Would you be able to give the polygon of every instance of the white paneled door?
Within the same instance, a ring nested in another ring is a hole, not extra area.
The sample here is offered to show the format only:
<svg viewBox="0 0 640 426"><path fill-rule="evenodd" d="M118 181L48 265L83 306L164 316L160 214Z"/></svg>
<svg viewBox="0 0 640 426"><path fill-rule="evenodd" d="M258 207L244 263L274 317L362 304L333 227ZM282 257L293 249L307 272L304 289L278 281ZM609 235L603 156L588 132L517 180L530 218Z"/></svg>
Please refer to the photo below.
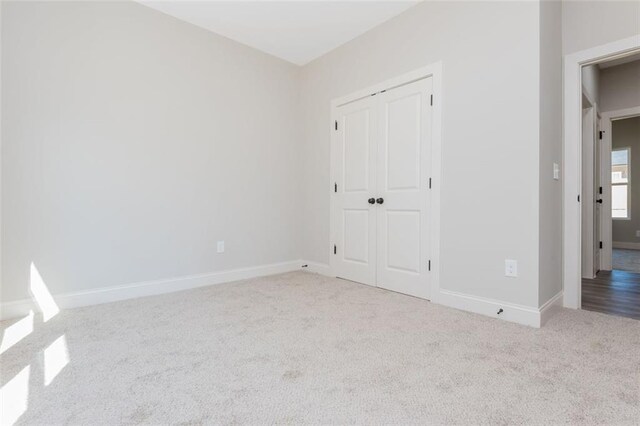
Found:
<svg viewBox="0 0 640 426"><path fill-rule="evenodd" d="M378 103L376 97L368 97L359 101L348 104L339 109L339 115L335 129L338 139L338 151L334 153L334 169L338 175L334 183L334 208L332 223L336 237L334 245L334 254L341 260L335 264L337 275L354 281L372 285L376 284L376 213L374 197L376 192L376 174L377 128Z"/></svg>
<svg viewBox="0 0 640 426"><path fill-rule="evenodd" d="M332 171L334 182L331 218L331 230L334 247L332 265L338 277L424 298L430 298L429 267L429 230L431 148L432 78L426 78L368 96L337 108L332 151Z"/></svg>

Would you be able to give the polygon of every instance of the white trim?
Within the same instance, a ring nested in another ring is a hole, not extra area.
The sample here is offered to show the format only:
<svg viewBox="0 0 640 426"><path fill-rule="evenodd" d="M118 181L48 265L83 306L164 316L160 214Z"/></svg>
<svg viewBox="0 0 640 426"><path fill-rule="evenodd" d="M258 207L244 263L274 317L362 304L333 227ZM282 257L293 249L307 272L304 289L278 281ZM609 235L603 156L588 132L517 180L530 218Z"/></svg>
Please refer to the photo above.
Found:
<svg viewBox="0 0 640 426"><path fill-rule="evenodd" d="M603 118L608 117L611 121L624 120L622 119L632 118L640 115L640 104L639 106L628 108L603 112L602 115Z"/></svg>
<svg viewBox="0 0 640 426"><path fill-rule="evenodd" d="M612 141L611 137L612 129L611 120L608 112L604 112L601 116L600 124L603 135L600 145L600 155L601 159L600 170L601 174L600 181L602 188L601 200L603 200L600 218L600 236L603 243L603 247L600 253L600 269L606 271L612 270L612 249L611 245L612 237L612 218L611 163Z"/></svg>
<svg viewBox="0 0 640 426"><path fill-rule="evenodd" d="M496 300L456 292L447 290L440 290L438 299L440 304L454 308L512 322L537 328L541 326L541 314L540 309L526 306L508 303ZM500 314L496 313L501 309L503 310Z"/></svg>
<svg viewBox="0 0 640 426"><path fill-rule="evenodd" d="M432 66L427 68L426 71L430 72L433 80L433 84L432 89L433 93L432 140L432 157L431 172L432 176L431 199L431 245L430 249L431 267L431 276L430 295L432 302L439 303L440 289L440 244L441 222L441 190L442 168L442 130L443 80L442 62L438 62Z"/></svg>
<svg viewBox="0 0 640 426"><path fill-rule="evenodd" d="M302 260L300 264L308 266L304 267L303 266L303 270L307 272L319 274L325 276L332 277L336 276L332 274L330 266L328 264L311 261Z"/></svg>
<svg viewBox="0 0 640 426"><path fill-rule="evenodd" d="M17 301L5 302L0 304L0 320L4 320L16 318L28 315L30 311L37 311L36 304L29 299L22 299Z"/></svg>
<svg viewBox="0 0 640 426"><path fill-rule="evenodd" d="M563 302L563 292L561 291L558 293L545 303L539 308L540 314L540 326L543 326L549 319L552 316L559 310L562 308Z"/></svg>
<svg viewBox="0 0 640 426"><path fill-rule="evenodd" d="M595 150L597 146L596 136L597 120L597 109L596 104L589 101L591 106L582 109L581 164L581 221L582 225L581 230L581 273L583 278L594 278L596 271L595 262L596 238L594 233L595 211L597 207L595 200L596 194L594 193L595 185ZM583 96L589 98L583 87Z"/></svg>
<svg viewBox="0 0 640 426"><path fill-rule="evenodd" d="M581 206L577 201L577 197L581 192L581 109L582 94L581 71L582 66L597 62L603 59L628 56L640 50L640 34L628 38L571 54L564 57L564 74L563 81L564 93L563 100L564 120L563 155L564 172L563 187L563 286L564 290L563 303L565 307L577 309L581 307Z"/></svg>
<svg viewBox="0 0 640 426"><path fill-rule="evenodd" d="M292 261L223 271L135 283L115 286L105 287L84 291L54 295L54 300L60 309L67 309L113 302L147 296L165 294L190 289L258 277L300 270L301 260ZM16 301L7 302L0 304L0 319L3 320L27 315L31 309L35 312L40 310L29 298Z"/></svg>
<svg viewBox="0 0 640 426"><path fill-rule="evenodd" d="M612 242L612 248L623 249L640 250L640 243L630 242L614 242L616 241Z"/></svg>
<svg viewBox="0 0 640 426"><path fill-rule="evenodd" d="M442 69L442 62L438 62L433 64L417 69L368 87L359 90L348 95L331 100L331 108L333 109L346 104L366 97L383 90L388 90L400 86L438 74L440 74ZM434 99L436 93L434 88Z"/></svg>
<svg viewBox="0 0 640 426"><path fill-rule="evenodd" d="M442 120L442 99L443 95L442 84L442 61L429 65L357 91L351 94L332 100L329 128L333 129L335 116L333 112L337 107L381 91L386 90L426 78L431 77L433 98L432 113L432 135L431 142L432 156L431 173L432 183L430 195L431 199L431 232L430 257L431 261L430 282L430 301L438 302L440 291L440 258L441 170ZM329 260L330 259L328 276L336 276L333 264L333 242L335 238L330 224ZM331 168L333 163L333 148L330 157L330 181L328 187L333 189L334 179L333 181L334 172ZM330 211L333 212L333 197L330 197Z"/></svg>

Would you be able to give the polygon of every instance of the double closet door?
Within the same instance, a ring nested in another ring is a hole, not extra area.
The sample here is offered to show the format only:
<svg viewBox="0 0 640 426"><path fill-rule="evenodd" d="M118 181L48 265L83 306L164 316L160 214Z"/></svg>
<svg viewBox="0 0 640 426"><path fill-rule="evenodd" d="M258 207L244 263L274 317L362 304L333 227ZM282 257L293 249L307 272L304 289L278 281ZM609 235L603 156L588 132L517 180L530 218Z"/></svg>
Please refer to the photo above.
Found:
<svg viewBox="0 0 640 426"><path fill-rule="evenodd" d="M331 235L333 247L331 266L338 277L423 298L430 298L429 272L430 268L429 249L430 233L430 190L432 106L432 78L425 78L336 107L333 112L336 122L333 130L332 151Z"/></svg>

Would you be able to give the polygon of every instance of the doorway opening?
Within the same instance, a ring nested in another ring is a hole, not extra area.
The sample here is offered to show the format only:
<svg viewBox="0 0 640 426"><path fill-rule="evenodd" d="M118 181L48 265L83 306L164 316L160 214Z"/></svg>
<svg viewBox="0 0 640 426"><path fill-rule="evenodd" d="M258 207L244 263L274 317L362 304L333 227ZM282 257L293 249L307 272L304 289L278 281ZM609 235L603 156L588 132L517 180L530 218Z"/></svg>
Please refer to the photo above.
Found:
<svg viewBox="0 0 640 426"><path fill-rule="evenodd" d="M615 315L640 319L640 53L612 60L608 58L581 67L581 101L580 178L580 276L579 308Z"/></svg>

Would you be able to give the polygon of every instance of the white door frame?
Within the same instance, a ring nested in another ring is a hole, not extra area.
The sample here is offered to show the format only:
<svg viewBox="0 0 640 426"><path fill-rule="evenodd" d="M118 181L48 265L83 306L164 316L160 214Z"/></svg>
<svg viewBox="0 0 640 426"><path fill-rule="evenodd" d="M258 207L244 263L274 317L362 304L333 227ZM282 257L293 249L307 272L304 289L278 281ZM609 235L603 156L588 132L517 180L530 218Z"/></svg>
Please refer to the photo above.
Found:
<svg viewBox="0 0 640 426"><path fill-rule="evenodd" d="M601 113L601 123L603 134L601 146L601 182L603 189L603 199L601 219L601 234L604 245L601 255L601 259L600 270L612 270L612 249L613 239L612 235L611 194L611 170L612 134L612 125L613 121L640 116L640 106L635 107L605 112Z"/></svg>
<svg viewBox="0 0 640 426"><path fill-rule="evenodd" d="M442 61L429 65L357 91L351 94L331 100L331 120L328 128L333 128L336 115L336 109L340 106L382 91L387 90L428 77L432 78L433 105L432 110L432 161L431 168L432 172L431 181L431 219L430 223L431 231L429 248L431 261L430 282L430 300L436 303L440 292L440 205L441 183L441 139L442 129L441 125L442 109ZM334 230L330 228L329 259L330 274L335 276L335 261L333 253ZM329 188L333 191L334 176L336 172L333 168L333 161L331 161L330 179ZM330 211L333 211L333 197L331 197ZM332 150L330 158L334 156L333 142L331 144Z"/></svg>
<svg viewBox="0 0 640 426"><path fill-rule="evenodd" d="M569 308L580 309L581 303L581 207L577 197L581 192L581 161L582 157L581 142L581 117L582 83L581 72L582 66L599 62L603 60L626 56L640 52L640 34L628 38L564 56L564 74L563 78L564 88L563 107L564 113L563 162L564 167L563 194L563 305Z"/></svg>
<svg viewBox="0 0 640 426"><path fill-rule="evenodd" d="M594 254L596 237L594 234L595 202L594 182L595 176L596 166L594 162L595 158L594 153L597 145L596 134L597 106L595 102L589 95L586 89L583 86L582 93L583 98L582 109L581 148L582 155L581 172L581 203L582 214L581 219L582 223L581 232L581 278L594 278L596 266L594 263L595 258ZM589 134L585 134L585 129L589 129ZM586 99L587 105L584 104Z"/></svg>

